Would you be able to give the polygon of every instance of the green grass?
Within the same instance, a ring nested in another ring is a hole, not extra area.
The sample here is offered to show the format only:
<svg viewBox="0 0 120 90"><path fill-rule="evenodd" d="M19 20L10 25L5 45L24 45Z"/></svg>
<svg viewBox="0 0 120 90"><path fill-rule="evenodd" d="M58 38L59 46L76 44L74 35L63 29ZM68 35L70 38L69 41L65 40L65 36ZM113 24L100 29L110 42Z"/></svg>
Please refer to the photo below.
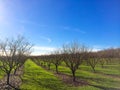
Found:
<svg viewBox="0 0 120 90"><path fill-rule="evenodd" d="M108 75L116 76L120 76L120 65L118 64L114 65L105 65L104 68L100 68L102 67L99 65L95 66L97 67L95 68L97 73L102 73ZM80 68L81 69L87 71L92 72L92 70L90 66L81 65Z"/></svg>
<svg viewBox="0 0 120 90"><path fill-rule="evenodd" d="M4 77L4 72L0 70L0 79Z"/></svg>
<svg viewBox="0 0 120 90"><path fill-rule="evenodd" d="M23 80L23 82L20 88L23 90L99 90L101 89L96 88L92 86L88 86L76 87L69 86L65 84L51 72L49 72L38 66L33 62L30 60L28 60L25 64L24 74L22 78Z"/></svg>
<svg viewBox="0 0 120 90"><path fill-rule="evenodd" d="M120 89L120 78L119 65L106 65L106 68L102 68L99 66L96 67L96 73L93 73L92 68L91 70L90 66L87 66L83 65L81 66L80 67L78 71L77 69L76 76L79 78L85 80L91 84L92 85L99 88L104 89ZM59 66L59 71L65 74L72 75L70 69L62 65L63 66ZM56 67L52 66L52 70L55 70L55 68Z"/></svg>
<svg viewBox="0 0 120 90"><path fill-rule="evenodd" d="M4 73L0 68L0 79L4 77ZM1 63L0 61L0 65L1 67Z"/></svg>

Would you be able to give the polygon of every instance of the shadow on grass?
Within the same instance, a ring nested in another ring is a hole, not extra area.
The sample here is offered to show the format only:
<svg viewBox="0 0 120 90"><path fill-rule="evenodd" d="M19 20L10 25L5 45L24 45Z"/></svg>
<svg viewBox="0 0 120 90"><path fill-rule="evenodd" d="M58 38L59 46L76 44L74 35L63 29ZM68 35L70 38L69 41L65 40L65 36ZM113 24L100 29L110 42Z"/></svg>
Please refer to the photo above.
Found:
<svg viewBox="0 0 120 90"><path fill-rule="evenodd" d="M91 86L102 89L103 90L120 90L120 89L117 88L107 87L101 85L100 87L100 85L96 85L92 84L89 83L89 86ZM85 80L90 80L94 81L98 83L100 82L104 82L105 84L105 79L98 78L94 78L86 77L79 76L78 78L81 78ZM114 83L114 81L109 80L111 81L110 82ZM119 83L118 81L117 83ZM115 82L115 83L116 83L117 82Z"/></svg>
<svg viewBox="0 0 120 90"><path fill-rule="evenodd" d="M91 86L104 90L120 90L120 89L114 88L105 87L96 85L94 85L88 84Z"/></svg>
<svg viewBox="0 0 120 90"><path fill-rule="evenodd" d="M106 74L102 72L96 72L96 74L98 74L108 76L118 78L120 78L120 75L108 74Z"/></svg>

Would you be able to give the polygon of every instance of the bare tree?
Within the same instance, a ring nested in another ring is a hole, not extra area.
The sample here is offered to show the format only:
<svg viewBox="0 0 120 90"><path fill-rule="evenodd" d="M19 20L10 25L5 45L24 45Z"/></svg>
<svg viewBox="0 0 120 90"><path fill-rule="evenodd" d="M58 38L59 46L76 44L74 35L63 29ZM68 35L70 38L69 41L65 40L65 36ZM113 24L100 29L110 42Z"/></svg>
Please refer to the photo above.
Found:
<svg viewBox="0 0 120 90"><path fill-rule="evenodd" d="M52 59L48 57L46 60L48 68L49 71L51 69ZM48 58L49 58L49 59L48 60Z"/></svg>
<svg viewBox="0 0 120 90"><path fill-rule="evenodd" d="M46 65L49 71L52 63L52 60L51 55L45 55L40 57L41 65L41 67L44 63L44 68Z"/></svg>
<svg viewBox="0 0 120 90"><path fill-rule="evenodd" d="M98 63L99 62L98 58L99 60L98 53L96 52L89 52L88 55L88 60L87 58L88 62L89 66L90 65L94 72L95 72L95 67Z"/></svg>
<svg viewBox="0 0 120 90"><path fill-rule="evenodd" d="M72 73L73 79L73 81L76 81L76 74L75 76L76 71L79 67L82 62L84 57L86 54L85 54L87 51L87 47L86 47L83 45L79 45L78 43L74 42L67 45L64 45L63 48L63 59L67 66L68 67L69 67Z"/></svg>
<svg viewBox="0 0 120 90"><path fill-rule="evenodd" d="M101 66L101 68L104 68L104 64L106 63L106 53L103 51L99 51L97 52L96 52L99 59L99 62Z"/></svg>
<svg viewBox="0 0 120 90"><path fill-rule="evenodd" d="M12 72L13 71L22 65L23 65L26 58L31 52L31 48L32 46L23 36L18 36L15 40L14 38L10 39L6 39L5 41L0 41L0 57L1 67L0 69L6 73L7 77L7 85L10 85L10 81L8 80L10 80L10 76Z"/></svg>
<svg viewBox="0 0 120 90"><path fill-rule="evenodd" d="M52 59L52 63L55 65L56 73L58 74L59 73L58 70L58 66L61 64L62 60L61 54L59 50L57 50L57 52L56 50L52 56L51 54Z"/></svg>

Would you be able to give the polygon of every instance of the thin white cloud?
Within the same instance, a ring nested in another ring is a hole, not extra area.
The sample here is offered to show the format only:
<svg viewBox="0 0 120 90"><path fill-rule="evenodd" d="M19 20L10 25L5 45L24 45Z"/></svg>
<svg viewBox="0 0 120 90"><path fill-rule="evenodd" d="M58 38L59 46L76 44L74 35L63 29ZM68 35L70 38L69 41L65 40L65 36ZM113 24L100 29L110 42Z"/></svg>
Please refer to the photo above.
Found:
<svg viewBox="0 0 120 90"><path fill-rule="evenodd" d="M103 49L103 47L99 45L94 45L92 49L93 52L95 52L99 51Z"/></svg>
<svg viewBox="0 0 120 90"><path fill-rule="evenodd" d="M69 31L73 31L83 34L87 33L85 31L81 30L78 28L72 28L68 26L64 26L63 29Z"/></svg>
<svg viewBox="0 0 120 90"><path fill-rule="evenodd" d="M98 48L93 48L93 50L91 51L96 52L102 50Z"/></svg>
<svg viewBox="0 0 120 90"><path fill-rule="evenodd" d="M95 52L105 49L110 48L110 46L97 45L94 45L92 51L96 51Z"/></svg>
<svg viewBox="0 0 120 90"><path fill-rule="evenodd" d="M33 48L36 50L41 50L48 51L52 51L56 49L57 48L51 47L39 46L34 46Z"/></svg>
<svg viewBox="0 0 120 90"><path fill-rule="evenodd" d="M44 36L41 36L40 38L49 42L49 43L53 41L49 38Z"/></svg>
<svg viewBox="0 0 120 90"><path fill-rule="evenodd" d="M42 55L49 54L55 50L57 49L55 47L51 47L39 46L34 46L33 49L33 51L31 55Z"/></svg>

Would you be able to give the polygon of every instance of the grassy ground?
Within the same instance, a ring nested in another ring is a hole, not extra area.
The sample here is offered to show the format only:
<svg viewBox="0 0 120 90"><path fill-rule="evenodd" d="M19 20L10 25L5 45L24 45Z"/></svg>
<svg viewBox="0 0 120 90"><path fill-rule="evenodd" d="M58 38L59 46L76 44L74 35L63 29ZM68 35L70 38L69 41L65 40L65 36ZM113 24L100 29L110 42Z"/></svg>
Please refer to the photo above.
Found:
<svg viewBox="0 0 120 90"><path fill-rule="evenodd" d="M0 79L3 78L4 74L3 71L0 70Z"/></svg>
<svg viewBox="0 0 120 90"><path fill-rule="evenodd" d="M99 90L101 89L91 86L87 86L75 87L69 86L65 84L51 72L49 72L38 66L33 62L30 60L28 60L25 64L25 66L23 78L23 82L21 86L21 89L24 90Z"/></svg>
<svg viewBox="0 0 120 90"><path fill-rule="evenodd" d="M0 68L0 79L3 78L4 74L4 73ZM0 61L0 65L1 67L1 63Z"/></svg>
<svg viewBox="0 0 120 90"><path fill-rule="evenodd" d="M76 75L78 78L85 80L91 84L93 86L99 88L103 90L103 89L107 90L111 89L114 90L118 89L116 90L120 89L120 69L119 65L106 65L105 68L102 68L99 66L96 67L96 73L93 73L93 72L90 67L90 66L81 65L79 70L77 70ZM69 68L66 67L62 65L62 66L59 67L59 71L65 74L71 75L71 70L70 72ZM55 70L55 68L52 64L52 70Z"/></svg>
<svg viewBox="0 0 120 90"><path fill-rule="evenodd" d="M3 76L3 72L0 68L0 80ZM1 66L1 61L0 64Z"/></svg>

